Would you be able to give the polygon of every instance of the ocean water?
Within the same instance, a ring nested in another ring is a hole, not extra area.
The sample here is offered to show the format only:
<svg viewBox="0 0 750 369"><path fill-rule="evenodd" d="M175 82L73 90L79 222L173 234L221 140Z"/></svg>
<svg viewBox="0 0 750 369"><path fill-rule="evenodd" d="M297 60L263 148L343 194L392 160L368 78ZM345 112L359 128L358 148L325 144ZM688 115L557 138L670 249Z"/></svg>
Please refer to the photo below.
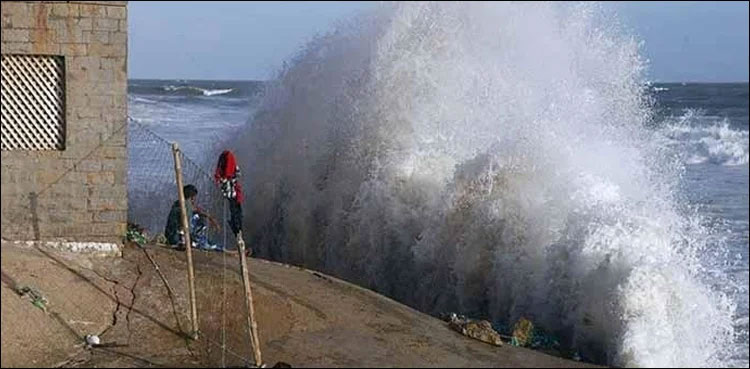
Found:
<svg viewBox="0 0 750 369"><path fill-rule="evenodd" d="M311 267L363 285L432 315L450 311L487 318L504 327L525 315L589 361L620 366L748 366L748 84L647 83L637 43L594 6L560 6L552 4L411 4L384 5L313 41L271 82L132 80L129 89L129 116L166 139L178 141L187 155L210 168L219 149L231 146L239 155L248 196L245 231L262 257ZM131 178L138 176L137 158L131 149Z"/></svg>
<svg viewBox="0 0 750 369"><path fill-rule="evenodd" d="M225 215L225 205L211 177L220 150L231 136L245 125L264 88L263 82L232 81L145 80L132 79L128 83L129 116L132 120L129 127L128 148L129 153L128 192L129 207L128 220L145 228L150 237L163 232L169 208L176 197L173 154L171 148L171 142L179 143L184 156L182 164L184 184L194 184L199 192L199 206L210 213L220 221ZM232 249L235 245L235 239L223 228L209 230L210 242Z"/></svg>
<svg viewBox="0 0 750 369"><path fill-rule="evenodd" d="M263 83L256 81L207 81L130 79L128 85L129 116L163 138L180 143L183 151L190 157L208 166L203 160L235 131L246 124L252 110L263 90Z"/></svg>

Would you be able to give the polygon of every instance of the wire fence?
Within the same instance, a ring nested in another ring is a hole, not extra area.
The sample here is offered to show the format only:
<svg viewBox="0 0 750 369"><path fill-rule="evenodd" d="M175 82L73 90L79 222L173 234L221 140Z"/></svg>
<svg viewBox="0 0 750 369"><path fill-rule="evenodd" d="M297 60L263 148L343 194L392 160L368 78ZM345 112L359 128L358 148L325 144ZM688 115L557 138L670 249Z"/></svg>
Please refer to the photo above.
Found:
<svg viewBox="0 0 750 369"><path fill-rule="evenodd" d="M252 354L248 344L251 334L245 329L246 313L242 283L239 277L239 261L236 253L222 252L220 257L211 251L193 250L196 278L196 294L200 335L196 343L201 349L207 365L221 367L252 364ZM130 119L128 130L128 151L129 157L128 180L128 221L143 227L151 239L151 245L164 241L163 233L170 209L177 199L177 192L172 144L139 122ZM209 241L231 251L236 249L236 241L228 225L229 212L227 202L214 181L211 168L203 167L180 151L182 168L183 184L192 184L198 189L197 206L214 217L220 228L210 228L208 232ZM201 161L211 163L210 159Z"/></svg>
<svg viewBox="0 0 750 369"><path fill-rule="evenodd" d="M167 251L163 235L169 212L177 197L174 157L171 143L134 119L128 117L128 122L117 128L114 133L60 174L51 185L39 191L37 195L50 197L56 201L59 195L49 190L56 183L68 180L78 164L87 159L123 129L127 129L128 171L128 222L140 225L144 230L140 250L129 250L128 260L107 260L94 263L71 255L63 256L41 247L36 247L41 258L34 259L24 252L13 252L4 247L2 275L2 284L18 295L19 299L3 297L3 311L10 309L18 316L36 316L34 309L39 308L56 323L50 325L47 319L3 319L3 327L11 332L40 332L55 344L45 348L49 366L56 362L62 366L99 365L91 359L107 352L129 357L144 365L177 366L182 354L159 351L162 346L180 352L180 340L176 348L166 337L187 335L191 325L184 251ZM198 190L197 206L215 218L220 227L208 231L210 241L231 251L223 252L193 250L199 335L198 340L190 342L187 350L201 365L213 367L246 367L254 364L247 324L247 313L238 257L235 238L228 226L229 213L227 203L212 177L214 159L208 157L198 161L181 153L183 184L193 184ZM77 341L76 348L84 348L86 335L95 334L124 347L111 346L92 351L93 356L82 356L80 351L61 347L70 339ZM27 366L40 350L31 344L14 348L18 359L7 366ZM165 248L158 256L155 251L161 247ZM104 362L108 366L118 361Z"/></svg>
<svg viewBox="0 0 750 369"><path fill-rule="evenodd" d="M128 176L128 221L142 226L152 235L163 234L169 209L177 199L177 192L174 165L174 159L171 143L136 121L131 119L128 131L128 153L129 157ZM220 191L214 182L209 170L203 168L194 160L181 153L183 184L193 184L198 190L197 202L199 207L219 221L220 228L210 228L208 236L211 241L229 249L236 249L236 242L225 233L226 221L224 211L225 201Z"/></svg>

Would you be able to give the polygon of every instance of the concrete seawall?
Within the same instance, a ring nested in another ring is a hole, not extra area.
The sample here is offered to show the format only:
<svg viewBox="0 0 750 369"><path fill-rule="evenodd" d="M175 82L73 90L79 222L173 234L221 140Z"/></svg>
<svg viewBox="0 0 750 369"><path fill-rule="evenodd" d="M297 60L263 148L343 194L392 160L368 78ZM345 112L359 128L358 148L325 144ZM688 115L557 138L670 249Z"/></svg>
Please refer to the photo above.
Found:
<svg viewBox="0 0 750 369"><path fill-rule="evenodd" d="M202 338L188 346L182 337L165 288L141 249L129 245L123 248L123 258L97 258L46 249L20 248L4 244L2 248L3 285L2 290L2 366L56 365L75 366L221 366L221 356L217 344L223 331L232 354L226 354L226 365L243 365L241 357L250 358L243 322L244 307L235 255L199 252L195 255L199 316ZM446 323L372 292L323 274L281 264L251 259L250 264L264 361L272 365L280 360L294 366L383 367L583 367L587 365L508 345L497 347L467 338L449 329ZM176 294L177 315L183 328L189 325L184 254L157 247L148 247L148 251L160 266ZM32 286L48 299L48 312L44 312L13 292L12 284ZM85 334L101 334L102 342L119 344L117 348L86 350L81 343ZM222 287L227 287L225 324L221 324ZM226 276L222 273L225 260L228 266Z"/></svg>

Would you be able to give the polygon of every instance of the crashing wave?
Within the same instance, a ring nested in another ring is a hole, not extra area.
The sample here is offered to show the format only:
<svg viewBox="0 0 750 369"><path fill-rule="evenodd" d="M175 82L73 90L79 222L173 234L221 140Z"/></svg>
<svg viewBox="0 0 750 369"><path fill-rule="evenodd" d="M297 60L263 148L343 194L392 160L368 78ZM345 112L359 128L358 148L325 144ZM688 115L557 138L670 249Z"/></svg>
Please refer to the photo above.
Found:
<svg viewBox="0 0 750 369"><path fill-rule="evenodd" d="M643 80L637 41L623 35L612 20L593 4L507 3L388 3L314 40L277 76L250 126L233 141L248 179L247 232L260 256L308 266L367 286L428 313L454 311L507 324L524 315L560 337L564 345L577 349L587 360L621 366L723 366L733 351L732 303L726 293L711 286L725 284L721 270L705 271L724 247L677 193L682 166L647 127L653 113Z"/></svg>

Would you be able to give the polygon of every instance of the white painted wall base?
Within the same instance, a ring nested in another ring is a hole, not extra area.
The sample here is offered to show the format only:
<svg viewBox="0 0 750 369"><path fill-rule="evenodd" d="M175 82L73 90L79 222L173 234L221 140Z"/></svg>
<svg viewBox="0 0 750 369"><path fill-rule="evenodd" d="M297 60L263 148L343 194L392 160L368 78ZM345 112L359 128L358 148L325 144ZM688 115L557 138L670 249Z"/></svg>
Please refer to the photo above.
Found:
<svg viewBox="0 0 750 369"><path fill-rule="evenodd" d="M62 251L85 254L89 256L118 257L122 257L122 245L114 243L90 242L47 241L9 241L12 243L19 246L32 247L37 246Z"/></svg>

